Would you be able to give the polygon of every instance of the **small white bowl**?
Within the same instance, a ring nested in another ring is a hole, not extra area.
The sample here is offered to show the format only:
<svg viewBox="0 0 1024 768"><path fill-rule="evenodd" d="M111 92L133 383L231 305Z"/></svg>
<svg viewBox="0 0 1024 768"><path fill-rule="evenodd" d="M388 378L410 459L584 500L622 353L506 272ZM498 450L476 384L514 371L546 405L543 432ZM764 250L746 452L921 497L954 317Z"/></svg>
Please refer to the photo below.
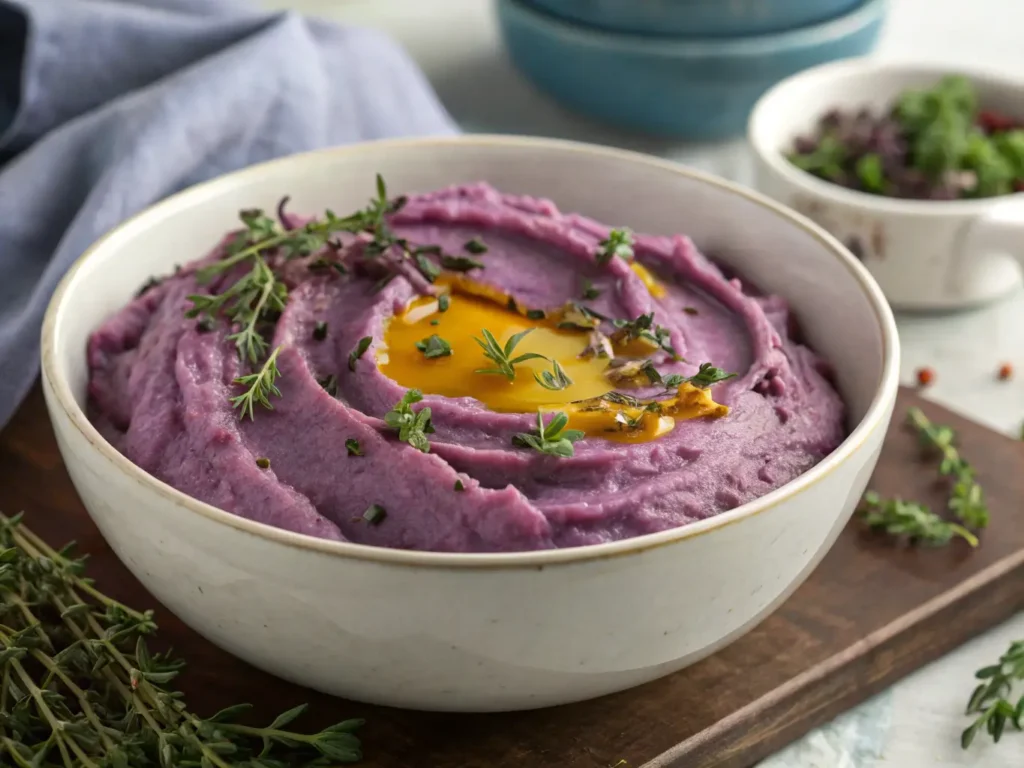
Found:
<svg viewBox="0 0 1024 768"><path fill-rule="evenodd" d="M756 183L759 190L804 214L841 240L872 272L893 308L912 310L964 309L1002 297L1020 286L1024 252L1024 194L976 200L928 201L887 198L852 190L824 181L793 166L785 156L798 136L812 134L819 118L832 109L855 110L866 107L878 112L889 108L903 90L933 86L943 75L962 74L973 80L982 108L996 109L1024 121L1024 79L926 64L891 63L863 57L816 67L780 82L759 99L749 119L748 137L757 158Z"/></svg>
<svg viewBox="0 0 1024 768"><path fill-rule="evenodd" d="M876 462L897 392L898 340L891 312L868 272L825 232L782 207L733 184L640 154L553 140L480 136L375 142L294 156L231 174L177 194L124 223L93 246L61 282L45 318L42 341L43 388L65 464L89 512L120 558L158 599L209 640L275 675L333 694L401 707L463 711L509 710L567 703L635 686L695 662L754 627L790 594L822 558L853 511ZM350 210L364 204L378 171L396 193L421 191L484 179L507 192L551 197L562 208L654 233L689 232L699 245L755 283L789 297L812 345L832 362L848 408L851 432L843 444L812 470L763 498L694 525L618 542L572 549L505 554L448 554L394 550L315 539L248 521L188 497L137 468L102 438L83 413L87 381L86 342L91 331L126 302L147 278L203 253L234 223L239 208L271 205L288 193L295 211Z"/></svg>

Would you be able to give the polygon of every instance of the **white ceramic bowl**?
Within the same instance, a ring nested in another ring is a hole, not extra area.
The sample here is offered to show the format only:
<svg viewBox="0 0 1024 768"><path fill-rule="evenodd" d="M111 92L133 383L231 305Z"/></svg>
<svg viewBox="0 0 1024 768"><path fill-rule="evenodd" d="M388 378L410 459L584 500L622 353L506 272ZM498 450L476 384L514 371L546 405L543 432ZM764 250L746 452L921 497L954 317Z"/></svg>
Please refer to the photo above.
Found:
<svg viewBox="0 0 1024 768"><path fill-rule="evenodd" d="M403 707L466 711L507 710L565 703L628 688L689 665L745 633L781 603L821 560L852 512L875 464L897 391L898 340L889 308L866 270L822 230L773 202L724 181L643 155L559 141L497 136L375 142L295 156L237 172L175 195L116 228L83 255L56 291L43 326L43 388L65 464L89 512L120 558L159 600L211 641L275 675L333 694ZM754 282L790 298L813 346L833 362L850 414L851 436L814 469L765 497L704 522L624 541L574 549L506 554L447 554L392 550L309 538L246 520L187 497L135 467L100 436L83 413L87 379L86 337L151 275L203 253L235 222L239 208L273 205L286 192L295 211L348 210L364 205L378 171L393 191L413 192L482 179L507 192L549 196L563 208L653 233L689 232L701 246Z"/></svg>
<svg viewBox="0 0 1024 768"><path fill-rule="evenodd" d="M933 86L945 74L964 74L975 84L982 108L997 109L1024 121L1024 78L931 65L899 63L861 58L815 67L780 82L760 98L749 119L748 137L756 155L756 184L761 191L804 214L836 236L864 261L894 308L914 310L953 309L978 305L1003 296L1020 287L1024 252L1024 194L968 201L924 201L887 198L851 190L826 182L793 166L785 157L797 136L811 134L819 118L831 109L855 110L865 106L879 112L889 107L903 90Z"/></svg>

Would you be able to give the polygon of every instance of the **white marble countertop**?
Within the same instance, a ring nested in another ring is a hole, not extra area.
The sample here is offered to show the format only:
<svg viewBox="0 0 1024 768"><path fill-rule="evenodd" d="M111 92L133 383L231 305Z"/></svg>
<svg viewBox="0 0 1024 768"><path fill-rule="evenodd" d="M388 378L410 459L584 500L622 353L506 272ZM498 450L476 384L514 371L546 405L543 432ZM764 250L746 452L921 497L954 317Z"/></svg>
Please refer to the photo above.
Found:
<svg viewBox="0 0 1024 768"><path fill-rule="evenodd" d="M381 28L400 41L420 65L452 115L468 131L555 136L624 147L667 157L746 183L750 177L750 160L743 141L714 144L686 144L648 139L608 129L565 110L535 90L514 71L504 53L488 0L264 0L263 5ZM994 661L1013 639L1024 639L1024 615L1020 615L904 680L879 697L812 734L765 763L764 768L1021 768L1024 764L1024 734L1009 733L995 748L981 737L969 753L959 749L959 734L968 721L961 715L973 682L973 670ZM937 376L926 396L990 427L1017 436L1024 421L1024 297L1022 293L984 309L957 314L897 317L903 350L903 380L910 383L918 366L932 366ZM890 0L892 10L877 53L888 58L938 60L955 68L956 63L1024 72L1024 0ZM1016 381L998 382L994 374L1002 362L1010 362L1019 373Z"/></svg>

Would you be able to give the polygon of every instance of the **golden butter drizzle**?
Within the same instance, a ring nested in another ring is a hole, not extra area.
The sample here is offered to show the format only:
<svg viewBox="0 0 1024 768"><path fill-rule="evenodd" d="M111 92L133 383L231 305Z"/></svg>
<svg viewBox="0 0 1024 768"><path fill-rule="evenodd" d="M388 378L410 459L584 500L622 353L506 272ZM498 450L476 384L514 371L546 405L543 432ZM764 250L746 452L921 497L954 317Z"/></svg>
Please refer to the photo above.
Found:
<svg viewBox="0 0 1024 768"><path fill-rule="evenodd" d="M388 321L382 346L377 352L377 363L384 374L402 386L448 397L472 397L496 412L523 413L564 411L569 418L569 427L595 437L624 442L644 442L671 432L677 420L726 415L728 408L713 401L709 391L684 382L672 396L659 401L604 397L615 388L608 375L608 358L581 355L592 339L586 328L558 326L567 319L579 320L573 309L548 312L543 318L532 316L537 311L517 306L500 290L462 277L444 275L436 285L449 294L448 311L440 312L438 297L421 297L413 300L402 313ZM502 346L513 334L532 329L515 348L513 357L530 351L558 361L573 383L560 391L546 389L534 379L534 374L551 370L551 362L535 359L516 364L514 381L499 375L475 373L477 369L493 367L475 340L486 327ZM415 344L435 333L451 345L452 355L427 359ZM638 339L616 348L616 354L649 355L655 350Z"/></svg>

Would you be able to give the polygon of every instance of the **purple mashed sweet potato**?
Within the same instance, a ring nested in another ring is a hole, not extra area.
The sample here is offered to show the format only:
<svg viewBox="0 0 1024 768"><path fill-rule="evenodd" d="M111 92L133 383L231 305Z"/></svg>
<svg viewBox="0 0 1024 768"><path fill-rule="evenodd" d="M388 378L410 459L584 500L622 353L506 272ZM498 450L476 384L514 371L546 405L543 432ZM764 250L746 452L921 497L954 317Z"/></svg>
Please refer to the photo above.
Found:
<svg viewBox="0 0 1024 768"><path fill-rule="evenodd" d="M536 412L496 413L469 397L451 398L424 392L434 427L428 454L397 438L381 419L408 391L382 373L375 357L389 320L431 286L416 275L401 274L382 286L372 272L307 269L317 254L286 264L289 298L267 341L279 350L279 397L243 420L229 400L240 392L235 378L247 372L223 323L214 328L186 317L192 295L210 290L197 282L196 268L223 257L225 244L145 292L94 332L88 345L90 418L118 450L147 472L195 498L251 520L313 536L385 547L454 552L496 552L578 546L618 540L684 525L741 505L789 482L828 455L844 437L844 408L818 356L791 338L788 304L777 296L759 295L736 279L728 279L684 237L634 236L634 258L657 276L667 293L656 299L624 258L600 264L594 254L609 228L577 215L561 213L548 201L501 194L483 183L413 196L389 221L397 236L454 251L481 235L489 248L471 279L510 295L521 307L553 308L579 298L580 279L587 278L600 295L587 305L606 318L634 318L652 311L683 361L666 361L662 372L692 374L705 359L739 376L715 385L714 400L729 407L728 416L679 421L670 433L646 442L623 443L590 436L576 442L572 457L553 456L512 445L512 436L536 428ZM368 351L349 365L351 352L365 335L374 339ZM356 440L361 456L346 452L346 442ZM326 323L329 334L318 339L317 325ZM369 508L386 509L386 515L366 516Z"/></svg>

